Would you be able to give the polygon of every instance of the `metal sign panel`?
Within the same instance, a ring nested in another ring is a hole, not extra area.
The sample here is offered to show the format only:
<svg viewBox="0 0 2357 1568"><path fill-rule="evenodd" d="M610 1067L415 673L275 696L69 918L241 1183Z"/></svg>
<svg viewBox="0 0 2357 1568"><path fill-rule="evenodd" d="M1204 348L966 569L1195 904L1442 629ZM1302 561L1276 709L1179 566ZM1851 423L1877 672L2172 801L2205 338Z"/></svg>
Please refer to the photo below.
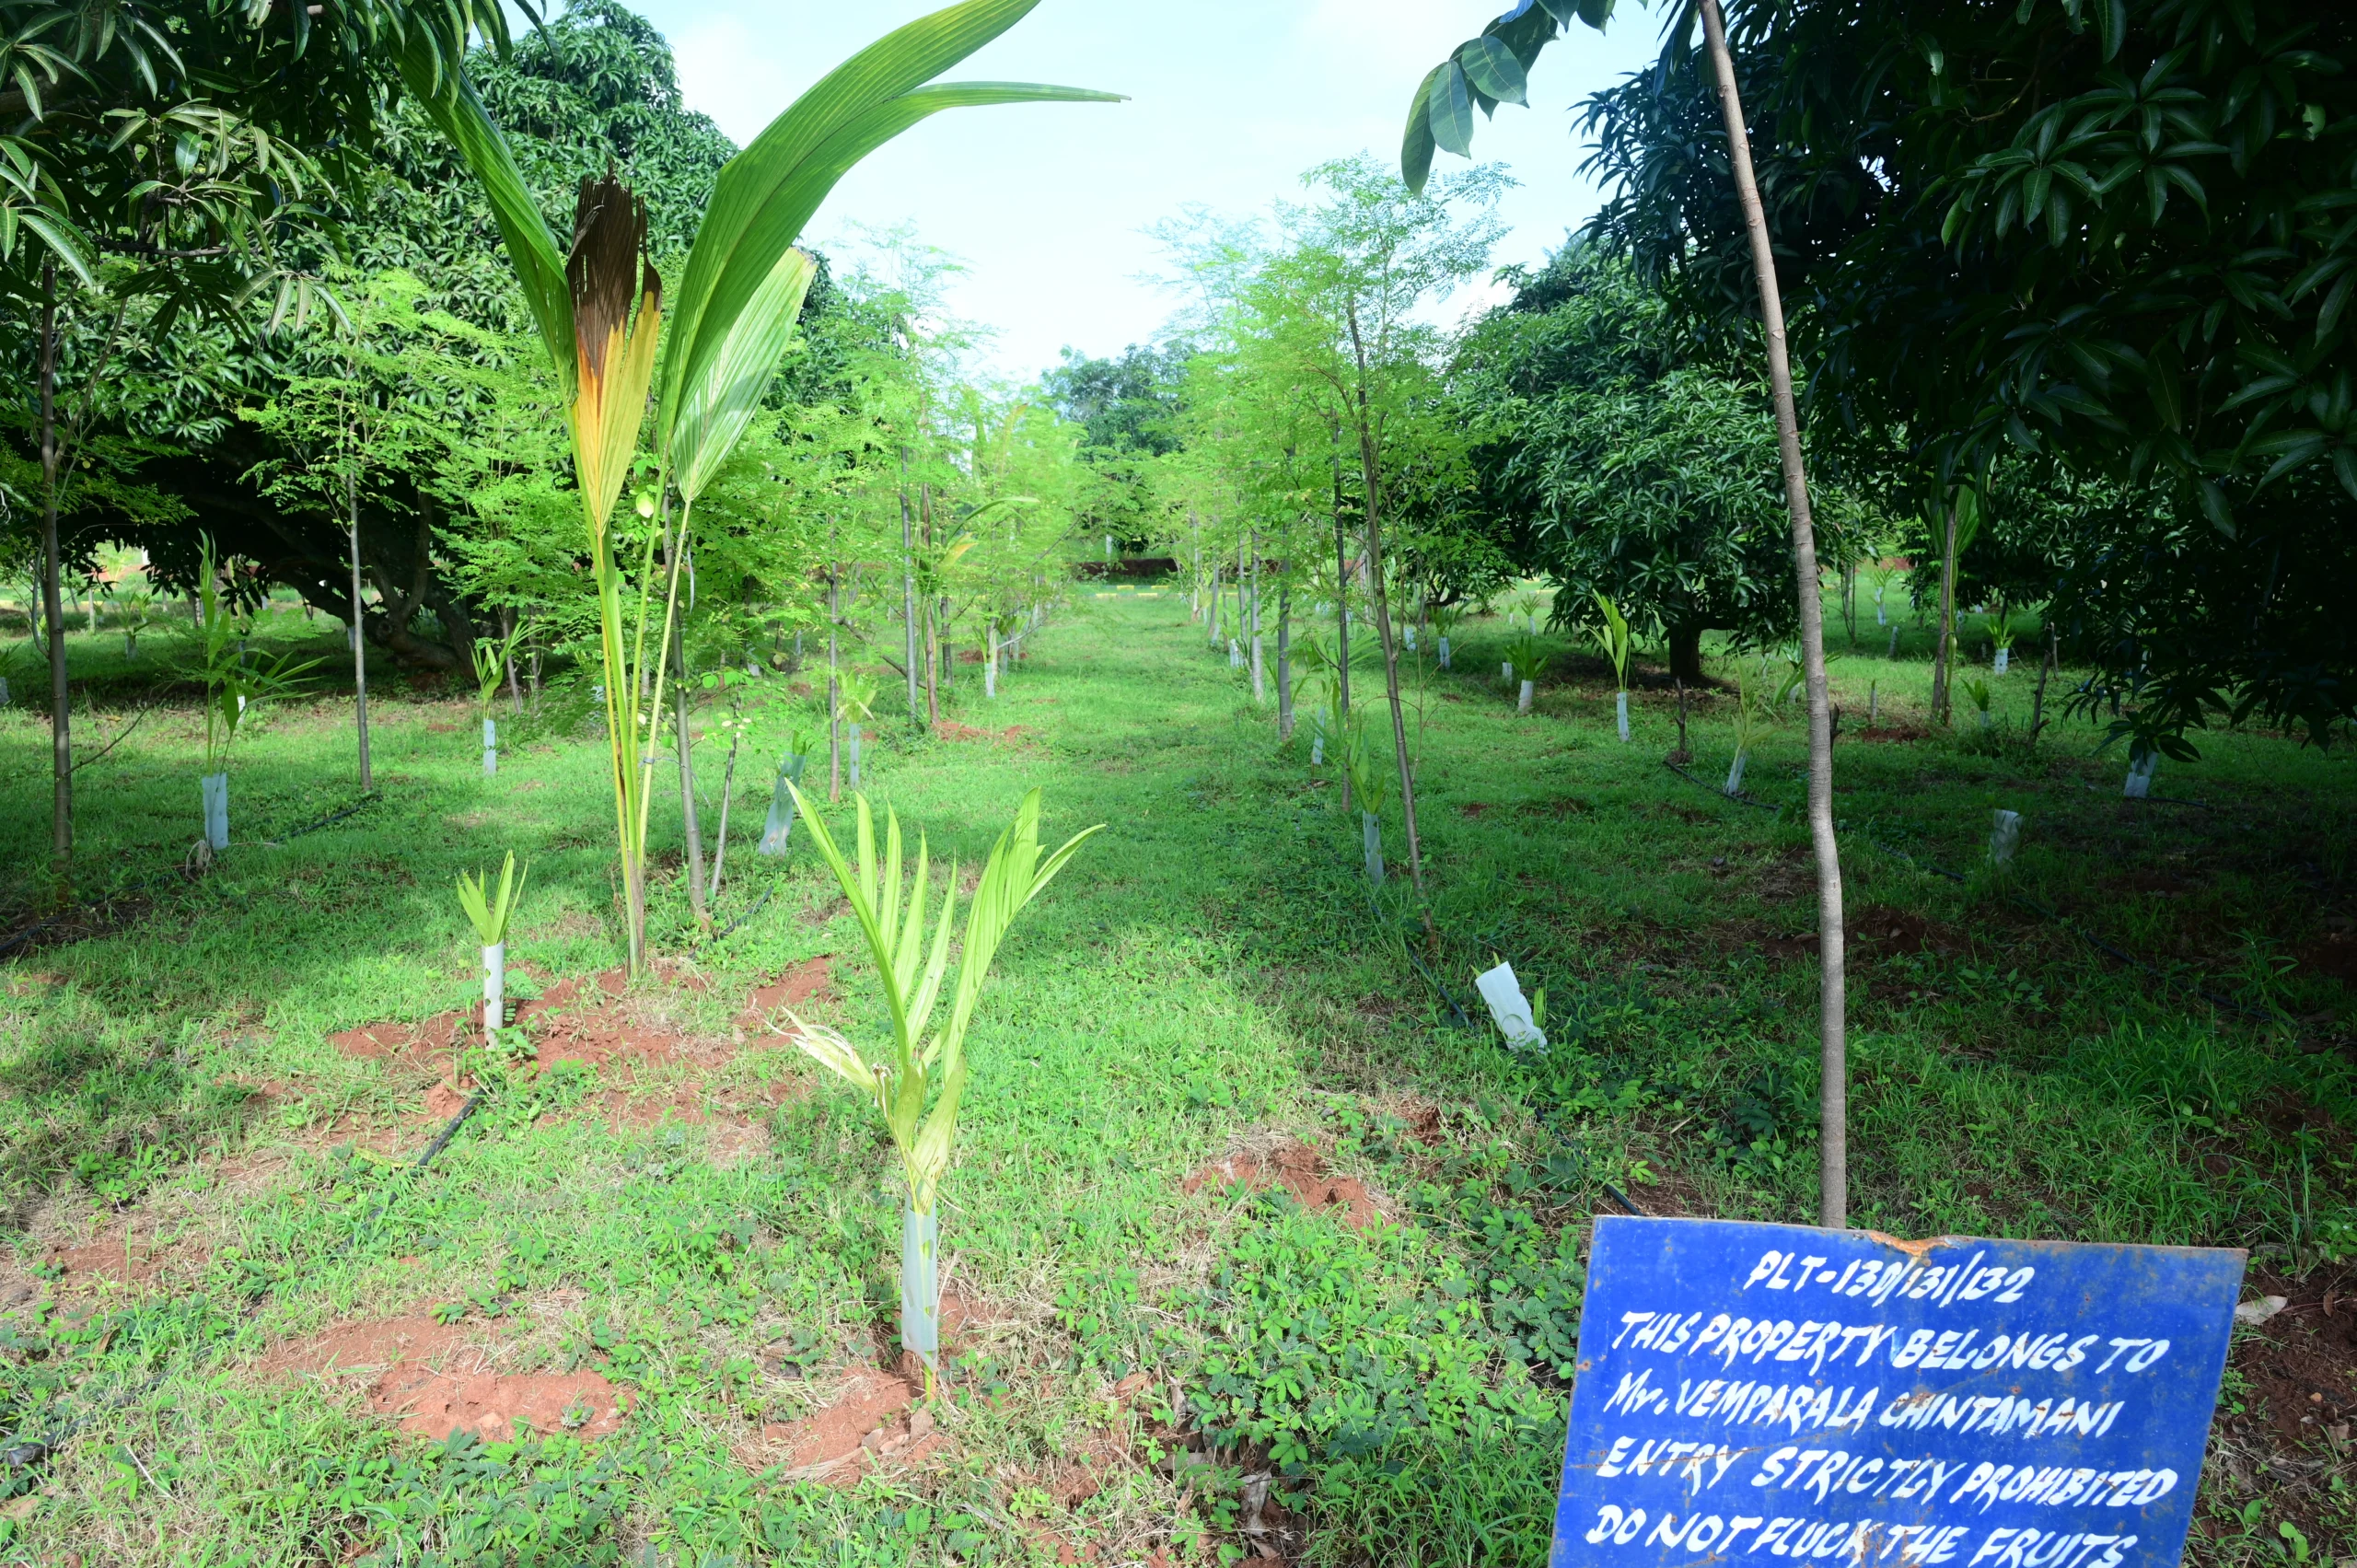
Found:
<svg viewBox="0 0 2357 1568"><path fill-rule="evenodd" d="M1905 1244L1872 1233L1744 1223L1601 1216L1596 1224L1551 1564L1643 1568L1812 1562L1834 1568L2174 1568L2185 1543L2245 1258L2225 1250L1950 1238Z"/></svg>

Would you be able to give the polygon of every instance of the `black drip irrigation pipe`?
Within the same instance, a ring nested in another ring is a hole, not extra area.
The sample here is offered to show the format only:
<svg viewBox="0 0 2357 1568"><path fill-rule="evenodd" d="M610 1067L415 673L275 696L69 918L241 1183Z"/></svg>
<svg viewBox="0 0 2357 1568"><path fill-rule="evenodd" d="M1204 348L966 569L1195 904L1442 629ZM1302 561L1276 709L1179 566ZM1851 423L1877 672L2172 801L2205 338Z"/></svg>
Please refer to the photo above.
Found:
<svg viewBox="0 0 2357 1568"><path fill-rule="evenodd" d="M2279 1021L2274 1015L2183 979L2122 949L2090 932L2072 918L2016 889L2008 889L2005 896L2014 903L2061 927L2094 948L2168 985L2223 1010L2264 1024ZM1967 876L1890 845L1866 831L1846 833L1913 867L1962 885L1968 882ZM1782 814L1782 807L1745 796L1727 796L1675 764L1665 764L1689 781L1724 797ZM2200 802L2173 802L2189 805L2203 804Z"/></svg>
<svg viewBox="0 0 2357 1568"><path fill-rule="evenodd" d="M87 1422L87 1416L77 1416L44 1437L14 1443L0 1450L0 1462L9 1469L21 1470L40 1464L59 1453ZM422 1170L445 1149L485 1098L484 1090L472 1095L411 1167L411 1170ZM160 1372L141 1388L122 1394L110 1403L118 1409L159 1385L164 1377ZM384 1214L389 1204L381 1204L356 1230L343 1249L347 1253Z"/></svg>
<svg viewBox="0 0 2357 1568"><path fill-rule="evenodd" d="M772 888L765 890L757 901L733 923L703 945L709 947L727 939L752 919L768 903L775 889L774 883Z"/></svg>
<svg viewBox="0 0 2357 1568"><path fill-rule="evenodd" d="M36 923L0 943L0 958L5 958L29 943L34 937L76 915L96 911L125 896L171 880L182 874L177 869L146 877L115 889L104 897ZM261 841L259 847L276 847L354 816L380 798L372 794L356 804L284 835L282 839Z"/></svg>

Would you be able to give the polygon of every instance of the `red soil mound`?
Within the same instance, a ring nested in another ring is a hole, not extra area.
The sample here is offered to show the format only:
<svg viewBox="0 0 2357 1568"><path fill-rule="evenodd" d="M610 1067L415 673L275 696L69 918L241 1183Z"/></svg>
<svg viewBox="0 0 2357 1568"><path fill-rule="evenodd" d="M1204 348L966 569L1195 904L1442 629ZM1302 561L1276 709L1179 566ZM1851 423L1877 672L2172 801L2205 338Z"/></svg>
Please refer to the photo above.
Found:
<svg viewBox="0 0 2357 1568"><path fill-rule="evenodd" d="M1224 1187L1241 1184L1256 1191L1282 1185L1307 1210L1321 1213L1339 1210L1342 1224L1360 1229L1382 1218L1366 1188L1356 1179L1330 1178L1320 1155L1306 1145L1295 1141L1267 1154L1247 1152L1207 1165L1191 1174L1183 1184L1183 1191L1190 1195L1214 1180Z"/></svg>
<svg viewBox="0 0 2357 1568"><path fill-rule="evenodd" d="M271 1350L257 1367L266 1376L321 1376L332 1373L374 1374L366 1394L372 1411L399 1418L401 1430L440 1439L461 1428L490 1441L519 1440L529 1433L570 1432L588 1439L618 1431L631 1398L597 1373L500 1375L491 1370L482 1348L472 1343L466 1324L443 1324L424 1314L380 1321L344 1324Z"/></svg>

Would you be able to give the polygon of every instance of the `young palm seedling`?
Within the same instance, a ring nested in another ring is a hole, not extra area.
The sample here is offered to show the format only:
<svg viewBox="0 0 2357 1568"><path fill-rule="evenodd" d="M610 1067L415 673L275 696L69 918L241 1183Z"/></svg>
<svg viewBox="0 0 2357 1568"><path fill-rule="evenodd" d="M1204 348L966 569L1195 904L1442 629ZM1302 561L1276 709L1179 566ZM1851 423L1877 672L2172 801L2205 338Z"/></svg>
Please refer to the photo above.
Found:
<svg viewBox="0 0 2357 1568"><path fill-rule="evenodd" d="M1625 744L1631 738L1629 711L1629 674L1632 653L1632 642L1628 622L1612 599L1597 590L1594 595L1601 614L1601 623L1596 634L1600 646L1616 675L1619 738Z"/></svg>
<svg viewBox="0 0 2357 1568"><path fill-rule="evenodd" d="M1310 639L1302 645L1299 659L1299 672L1295 679L1294 701L1298 708L1306 692L1311 699L1307 705L1311 738L1310 761L1313 767L1323 766L1329 736L1336 734L1340 721L1341 680L1336 659L1319 643Z"/></svg>
<svg viewBox="0 0 2357 1568"><path fill-rule="evenodd" d="M487 777L497 774L497 741L493 706L500 686L505 679L509 663L526 631L521 622L504 640L476 639L472 645L472 663L476 679L482 736L482 771Z"/></svg>
<svg viewBox="0 0 2357 1568"><path fill-rule="evenodd" d="M1724 793L1731 797L1740 796L1749 749L1762 728L1773 720L1778 697L1768 692L1769 663L1764 656L1754 678L1747 680L1740 665L1736 669L1737 695L1736 749Z"/></svg>
<svg viewBox="0 0 2357 1568"><path fill-rule="evenodd" d="M201 541L199 574L199 611L193 660L188 662L187 673L201 684L205 693L205 771L201 780L205 842L214 854L227 848L227 764L233 743L254 708L264 700L287 693L316 660L295 665L286 655L265 664L249 659L247 645L250 623L233 611L221 594L216 558L209 535Z"/></svg>
<svg viewBox="0 0 2357 1568"><path fill-rule="evenodd" d="M1984 623L1990 636L1992 647L1992 674L2002 677L2008 672L2011 649L2018 635L2008 610L2000 604L1993 613L1987 617Z"/></svg>
<svg viewBox="0 0 2357 1568"><path fill-rule="evenodd" d="M1509 642L1508 679L1520 680L1515 711L1519 714L1528 714L1533 708L1536 682L1552 657L1534 631L1523 631Z"/></svg>
<svg viewBox="0 0 2357 1568"><path fill-rule="evenodd" d="M1968 679L1960 683L1961 688L1979 713L1980 728L1987 729L1991 726L1991 708L1992 693L1988 682L1977 679Z"/></svg>
<svg viewBox="0 0 2357 1568"><path fill-rule="evenodd" d="M1444 671L1451 668L1451 640L1453 633L1461 621L1463 612L1461 607L1434 605L1428 610L1428 617L1436 639L1436 660L1438 668Z"/></svg>
<svg viewBox="0 0 2357 1568"><path fill-rule="evenodd" d="M786 853L795 819L794 793L818 744L817 738L798 726L791 728L773 789L772 802L758 852L766 856L779 856Z"/></svg>
<svg viewBox="0 0 2357 1568"><path fill-rule="evenodd" d="M461 872L456 880L459 900L481 940L483 972L483 1024L485 1041L495 1041L505 1023L505 949L506 937L529 867L520 874L512 850L505 856L495 888L487 873L479 877ZM454 1063L454 1086L459 1079Z"/></svg>
<svg viewBox="0 0 2357 1568"><path fill-rule="evenodd" d="M845 669L839 678L835 717L845 724L847 776L849 787L855 791L861 787L862 769L862 721L873 722L872 704L877 694L877 683L872 676Z"/></svg>
<svg viewBox="0 0 2357 1568"><path fill-rule="evenodd" d="M1354 715L1342 726L1341 740L1344 768L1350 779L1361 816L1365 873L1371 889L1381 888L1386 875L1382 846L1381 816L1387 805L1396 772L1390 761L1376 755L1367 738L1365 726Z"/></svg>
<svg viewBox="0 0 2357 1568"><path fill-rule="evenodd" d="M883 857L879 865L871 812L864 796L857 797L856 864L845 860L808 797L795 788L792 795L810 834L846 897L877 966L894 1032L890 1060L873 1065L842 1034L789 1015L787 1035L798 1048L873 1099L900 1156L905 1181L901 1261L901 1334L903 1344L925 1364L927 1397L935 1391L938 1357L937 1192L947 1165L967 1074L965 1040L990 964L1018 913L1049 884L1097 827L1087 829L1042 859L1039 836L1041 794L1032 789L990 854L969 910L948 1020L927 1038L947 970L958 887L956 865L949 866L928 940L928 903L934 889L923 836L904 890L901 832L895 814L888 811Z"/></svg>

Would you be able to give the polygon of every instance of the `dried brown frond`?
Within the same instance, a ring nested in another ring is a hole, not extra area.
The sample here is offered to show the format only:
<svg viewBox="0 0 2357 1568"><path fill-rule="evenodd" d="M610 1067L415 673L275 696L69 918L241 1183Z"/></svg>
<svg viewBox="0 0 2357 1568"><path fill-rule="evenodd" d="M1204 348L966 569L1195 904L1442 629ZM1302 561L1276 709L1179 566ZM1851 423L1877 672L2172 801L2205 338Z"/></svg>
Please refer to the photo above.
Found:
<svg viewBox="0 0 2357 1568"><path fill-rule="evenodd" d="M603 176L582 179L577 196L574 239L566 262L566 276L575 308L576 345L583 371L602 380L610 349L621 342L629 330L633 292L643 295L643 309L659 305L660 281L645 256L648 232L647 207L610 168Z"/></svg>

